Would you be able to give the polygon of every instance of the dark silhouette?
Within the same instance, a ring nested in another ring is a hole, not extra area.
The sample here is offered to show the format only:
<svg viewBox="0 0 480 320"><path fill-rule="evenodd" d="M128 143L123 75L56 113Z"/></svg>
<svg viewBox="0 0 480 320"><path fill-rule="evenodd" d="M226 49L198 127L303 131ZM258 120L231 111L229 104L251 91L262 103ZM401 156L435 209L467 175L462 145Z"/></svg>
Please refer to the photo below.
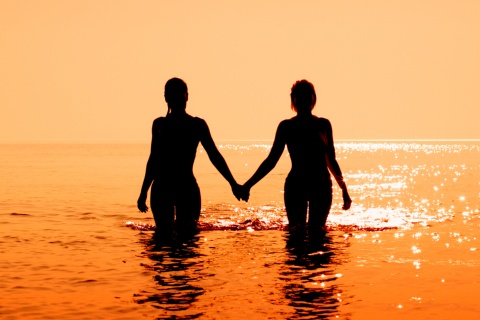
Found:
<svg viewBox="0 0 480 320"><path fill-rule="evenodd" d="M308 231L324 231L325 224L332 204L332 184L329 171L333 174L343 193L343 209L348 210L351 205L351 200L338 163L336 159L331 125L328 119L315 117L312 113L316 100L316 95L314 87L311 83L302 79L294 84L291 91L291 108L298 113L295 117L282 121L278 126L272 148L268 156L250 179L246 182L238 195L244 200L248 200L250 189L273 169L281 156L286 145L288 149L292 163L292 168L286 179L284 190L284 199L290 230L305 230L308 210Z"/></svg>
<svg viewBox="0 0 480 320"><path fill-rule="evenodd" d="M177 232L186 232L195 231L201 208L201 200L200 191L193 173L193 168L197 147L200 141L212 163L229 183L236 195L240 187L233 177L223 157L218 150L215 145L206 122L200 118L191 116L185 112L188 99L188 92L186 83L178 78L172 78L165 84L165 99L168 105L168 111L166 116L155 119L152 128L151 152L147 163L145 175L137 205L140 212L147 212L146 198L149 189L152 184L150 203L157 230L165 235L173 230L174 220Z"/></svg>

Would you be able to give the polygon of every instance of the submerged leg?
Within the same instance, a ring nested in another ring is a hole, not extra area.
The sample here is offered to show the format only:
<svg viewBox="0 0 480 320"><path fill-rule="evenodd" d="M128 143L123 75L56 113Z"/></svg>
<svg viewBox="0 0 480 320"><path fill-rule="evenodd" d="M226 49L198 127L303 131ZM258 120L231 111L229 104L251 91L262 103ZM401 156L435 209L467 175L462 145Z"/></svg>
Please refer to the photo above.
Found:
<svg viewBox="0 0 480 320"><path fill-rule="evenodd" d="M309 205L308 230L314 233L320 232L324 232L325 227L326 223L332 203L332 187L331 183L325 185L319 186L311 190Z"/></svg>
<svg viewBox="0 0 480 320"><path fill-rule="evenodd" d="M296 185L286 180L284 191L284 199L287 216L289 223L289 229L292 231L299 231L304 230L306 225L307 207L307 199L305 194L301 185Z"/></svg>
<svg viewBox="0 0 480 320"><path fill-rule="evenodd" d="M196 232L197 224L200 215L201 207L201 197L199 188L196 182L192 182L182 187L181 191L178 195L176 203L176 224L178 233L188 234L192 234Z"/></svg>
<svg viewBox="0 0 480 320"><path fill-rule="evenodd" d="M172 196L169 191L159 187L154 184L151 189L150 204L156 226L156 234L160 236L164 236L168 237L172 235L174 218L175 214L173 194Z"/></svg>

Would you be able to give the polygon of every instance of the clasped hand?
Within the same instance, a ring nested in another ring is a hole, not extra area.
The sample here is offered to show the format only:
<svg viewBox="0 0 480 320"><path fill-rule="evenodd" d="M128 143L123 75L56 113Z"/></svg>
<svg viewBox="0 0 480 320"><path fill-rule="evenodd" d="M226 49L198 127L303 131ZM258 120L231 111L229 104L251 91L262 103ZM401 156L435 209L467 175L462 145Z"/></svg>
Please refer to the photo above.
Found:
<svg viewBox="0 0 480 320"><path fill-rule="evenodd" d="M248 202L250 191L250 189L243 185L235 184L232 188L233 193L237 200L243 200L246 202Z"/></svg>

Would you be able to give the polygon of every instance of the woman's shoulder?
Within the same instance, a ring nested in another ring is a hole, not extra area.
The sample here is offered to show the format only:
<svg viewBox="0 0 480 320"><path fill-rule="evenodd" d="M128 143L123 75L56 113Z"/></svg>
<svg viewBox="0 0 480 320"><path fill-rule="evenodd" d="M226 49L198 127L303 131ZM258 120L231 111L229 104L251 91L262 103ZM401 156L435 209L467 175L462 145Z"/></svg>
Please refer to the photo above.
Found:
<svg viewBox="0 0 480 320"><path fill-rule="evenodd" d="M153 126L155 126L153 127L161 125L165 122L166 118L167 117L160 117L156 118L153 122Z"/></svg>
<svg viewBox="0 0 480 320"><path fill-rule="evenodd" d="M297 123L299 124L312 123L311 121L320 125L330 125L330 121L328 119L320 117L314 116L313 116L309 119L302 119L297 116L296 116L289 119L286 119L280 122L281 127L282 126L287 126L292 125Z"/></svg>
<svg viewBox="0 0 480 320"><path fill-rule="evenodd" d="M317 117L317 120L320 125L327 126L331 126L331 124L329 120L327 118Z"/></svg>
<svg viewBox="0 0 480 320"><path fill-rule="evenodd" d="M192 121L194 125L201 126L207 126L207 123L203 118L197 117L192 116L191 118L191 122Z"/></svg>
<svg viewBox="0 0 480 320"><path fill-rule="evenodd" d="M279 124L279 126L286 127L284 126L288 126L295 123L297 119L297 117L293 117L291 118L282 120Z"/></svg>
<svg viewBox="0 0 480 320"><path fill-rule="evenodd" d="M294 122L294 118L289 118L291 119L286 119L281 121L278 126L277 130L288 130L288 129Z"/></svg>
<svg viewBox="0 0 480 320"><path fill-rule="evenodd" d="M182 118L184 119L179 121L185 121L192 122L196 124L205 124L206 122L202 118L196 117L189 115L187 115L186 118ZM169 122L171 122L173 119L168 116L165 117L163 116L155 119L153 122L154 125L160 125ZM178 121L178 119L177 119L173 121Z"/></svg>
<svg viewBox="0 0 480 320"><path fill-rule="evenodd" d="M206 123L206 121L202 118L194 116L190 116L192 120L198 122L202 122Z"/></svg>

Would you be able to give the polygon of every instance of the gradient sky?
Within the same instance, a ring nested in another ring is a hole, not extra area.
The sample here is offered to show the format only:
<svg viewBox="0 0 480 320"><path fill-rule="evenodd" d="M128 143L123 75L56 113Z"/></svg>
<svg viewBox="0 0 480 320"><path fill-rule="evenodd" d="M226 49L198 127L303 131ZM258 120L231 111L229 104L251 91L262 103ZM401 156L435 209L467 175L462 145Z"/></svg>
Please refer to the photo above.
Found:
<svg viewBox="0 0 480 320"><path fill-rule="evenodd" d="M294 80L307 79L316 86L318 100L314 114L331 119L336 139L480 139L480 7L480 1L366 0L362 1L171 1L0 0L0 141L128 141L149 142L152 119L166 113L163 91L164 83L175 75L188 83L190 99L186 111L207 120L215 140L273 139L278 122L295 114L290 109L289 93Z"/></svg>

